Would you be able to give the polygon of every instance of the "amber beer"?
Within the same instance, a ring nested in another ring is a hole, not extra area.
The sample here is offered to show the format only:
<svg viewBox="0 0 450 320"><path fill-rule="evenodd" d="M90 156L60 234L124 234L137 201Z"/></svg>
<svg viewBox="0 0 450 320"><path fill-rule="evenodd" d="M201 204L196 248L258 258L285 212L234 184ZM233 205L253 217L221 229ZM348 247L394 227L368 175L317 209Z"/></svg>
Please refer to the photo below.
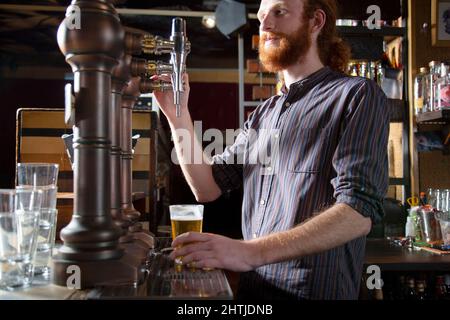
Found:
<svg viewBox="0 0 450 320"><path fill-rule="evenodd" d="M179 235L188 232L202 232L203 213L204 205L169 205L171 222L172 232L172 238L175 239ZM180 269L182 265L182 257L175 260L175 267L177 271L181 271Z"/></svg>
<svg viewBox="0 0 450 320"><path fill-rule="evenodd" d="M197 219L193 219L189 217L184 217L180 216L182 217L177 217L171 218L172 234L172 238L174 239L179 235L184 233L193 231L196 232L202 232L202 218Z"/></svg>

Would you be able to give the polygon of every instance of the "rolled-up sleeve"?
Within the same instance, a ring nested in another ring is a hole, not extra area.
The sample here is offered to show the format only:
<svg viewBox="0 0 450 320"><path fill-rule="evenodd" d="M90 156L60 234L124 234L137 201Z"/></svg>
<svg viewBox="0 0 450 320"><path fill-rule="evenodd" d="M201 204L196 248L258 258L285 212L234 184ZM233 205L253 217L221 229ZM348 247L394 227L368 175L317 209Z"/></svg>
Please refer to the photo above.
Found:
<svg viewBox="0 0 450 320"><path fill-rule="evenodd" d="M245 150L247 146L248 136L249 120L244 125L244 129L240 132L235 141L231 146L227 146L222 154L215 155L212 159L212 167L213 177L224 195L239 188L243 182L243 165Z"/></svg>
<svg viewBox="0 0 450 320"><path fill-rule="evenodd" d="M364 81L359 87L350 102L344 117L341 129L341 133L337 148L333 156L333 166L336 172L336 176L331 182L334 188L334 196L337 203L345 203L366 217L370 217L373 223L379 222L384 216L382 203L388 189L388 165L387 150L389 131L389 111L386 96L373 81Z"/></svg>
<svg viewBox="0 0 450 320"><path fill-rule="evenodd" d="M233 151L231 147L227 147L224 153L220 155L215 155L213 158L212 170L214 179L224 195L238 188L242 185L242 164L238 164L229 160L233 158Z"/></svg>

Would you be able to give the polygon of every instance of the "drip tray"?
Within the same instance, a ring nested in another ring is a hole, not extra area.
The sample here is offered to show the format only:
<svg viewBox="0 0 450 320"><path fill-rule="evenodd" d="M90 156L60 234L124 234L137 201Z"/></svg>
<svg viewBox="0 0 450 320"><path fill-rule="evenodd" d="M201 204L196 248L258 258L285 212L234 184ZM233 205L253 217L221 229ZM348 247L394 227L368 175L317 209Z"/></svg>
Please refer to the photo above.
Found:
<svg viewBox="0 0 450 320"><path fill-rule="evenodd" d="M225 274L222 270L213 270L207 271L198 269L192 270L185 267L180 270L176 270L173 261L167 256L170 252L162 249L170 247L171 238L155 238L155 248L149 253L149 257L145 268L147 275L145 280L141 285L122 283L101 285L89 291L86 299L136 299L143 300L147 299L151 300L164 299L218 299L222 300L232 299L233 295Z"/></svg>

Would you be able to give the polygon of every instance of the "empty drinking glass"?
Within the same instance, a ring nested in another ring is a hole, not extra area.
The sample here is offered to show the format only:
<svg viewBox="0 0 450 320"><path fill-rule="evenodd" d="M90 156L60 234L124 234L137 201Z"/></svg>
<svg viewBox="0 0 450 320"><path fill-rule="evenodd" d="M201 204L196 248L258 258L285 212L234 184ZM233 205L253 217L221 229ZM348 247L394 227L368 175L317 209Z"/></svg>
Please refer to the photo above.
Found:
<svg viewBox="0 0 450 320"><path fill-rule="evenodd" d="M32 263L36 250L37 239L40 209L42 198L42 191L38 190L0 190L0 289L12 290L16 288L31 285L33 278L33 265Z"/></svg>
<svg viewBox="0 0 450 320"><path fill-rule="evenodd" d="M446 212L450 212L450 189L443 189L441 193L441 198L442 206L441 211Z"/></svg>
<svg viewBox="0 0 450 320"><path fill-rule="evenodd" d="M40 211L40 216L38 232L36 254L33 262L35 275L41 275L45 278L49 278L50 274L50 266L52 254L55 242L56 233L57 215L56 203L57 197L57 187L53 186L37 187L21 186L17 186L15 190L40 190L42 193L42 203Z"/></svg>
<svg viewBox="0 0 450 320"><path fill-rule="evenodd" d="M41 275L45 278L50 278L50 265L56 236L57 216L56 201L57 203L57 181L59 168L58 164L42 163L19 163L17 166L17 177L18 189L35 189L43 191L43 197L40 217L37 250L36 255L33 262L36 275Z"/></svg>
<svg viewBox="0 0 450 320"><path fill-rule="evenodd" d="M432 188L429 188L427 191L427 198L428 204L432 206L432 207L436 207L437 201L436 194L436 190Z"/></svg>
<svg viewBox="0 0 450 320"><path fill-rule="evenodd" d="M45 163L17 163L17 186L33 186L35 187L40 186L57 186L57 181L59 168L59 164Z"/></svg>

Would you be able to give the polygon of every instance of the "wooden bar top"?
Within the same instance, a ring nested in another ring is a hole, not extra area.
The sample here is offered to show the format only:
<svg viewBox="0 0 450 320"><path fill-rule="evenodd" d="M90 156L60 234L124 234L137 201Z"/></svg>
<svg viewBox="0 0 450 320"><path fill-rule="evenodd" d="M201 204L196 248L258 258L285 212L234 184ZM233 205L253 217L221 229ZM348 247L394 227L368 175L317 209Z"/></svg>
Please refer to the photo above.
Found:
<svg viewBox="0 0 450 320"><path fill-rule="evenodd" d="M365 265L377 265L384 271L450 271L450 255L440 255L415 248L411 249L393 244L388 240L384 239L367 239L366 248Z"/></svg>
<svg viewBox="0 0 450 320"><path fill-rule="evenodd" d="M22 288L12 291L6 291L0 290L0 300L85 300L118 299L159 300L182 299L194 300L198 299L207 300L229 300L233 299L233 293L223 270L217 269L206 271L198 269L193 270L186 268L175 270L173 262L162 249L169 247L171 242L171 238L160 238L155 239L155 248L150 250L145 266L147 273L146 280L138 285L133 283L124 284L120 283L111 283L95 286L95 288L82 290L73 290L52 284L50 280L35 278L33 285L28 288Z"/></svg>
<svg viewBox="0 0 450 320"><path fill-rule="evenodd" d="M68 192L58 192L57 195L57 199L68 200L66 199L73 200L74 198L74 193ZM145 198L146 196L144 192L133 192L132 196L132 200L135 201L140 200Z"/></svg>
<svg viewBox="0 0 450 320"><path fill-rule="evenodd" d="M183 280L176 277L169 277L171 274L165 274L169 276L159 279L153 278L151 282L152 285L143 289L131 291L120 288L116 288L110 287L103 290L72 290L47 283L36 283L30 288L13 292L4 291L0 290L0 300L9 299L91 299L125 298L128 294L128 298L153 299L158 299L177 298L189 296L191 298L207 298L204 294L200 294L196 297L190 290L186 291L186 282L182 281L182 290L176 286L178 280ZM378 265L382 271L450 271L450 255L439 255L416 249L413 250L393 244L389 240L383 239L368 239L366 245L365 265ZM208 277L212 277L222 290L211 290L215 288L209 288L215 298L232 299L232 294L225 277L222 271L217 270L209 274ZM167 288L170 288L171 293L157 297L157 293L167 286L166 279L171 285ZM199 287L195 284L193 288ZM203 277L199 277L201 282Z"/></svg>

